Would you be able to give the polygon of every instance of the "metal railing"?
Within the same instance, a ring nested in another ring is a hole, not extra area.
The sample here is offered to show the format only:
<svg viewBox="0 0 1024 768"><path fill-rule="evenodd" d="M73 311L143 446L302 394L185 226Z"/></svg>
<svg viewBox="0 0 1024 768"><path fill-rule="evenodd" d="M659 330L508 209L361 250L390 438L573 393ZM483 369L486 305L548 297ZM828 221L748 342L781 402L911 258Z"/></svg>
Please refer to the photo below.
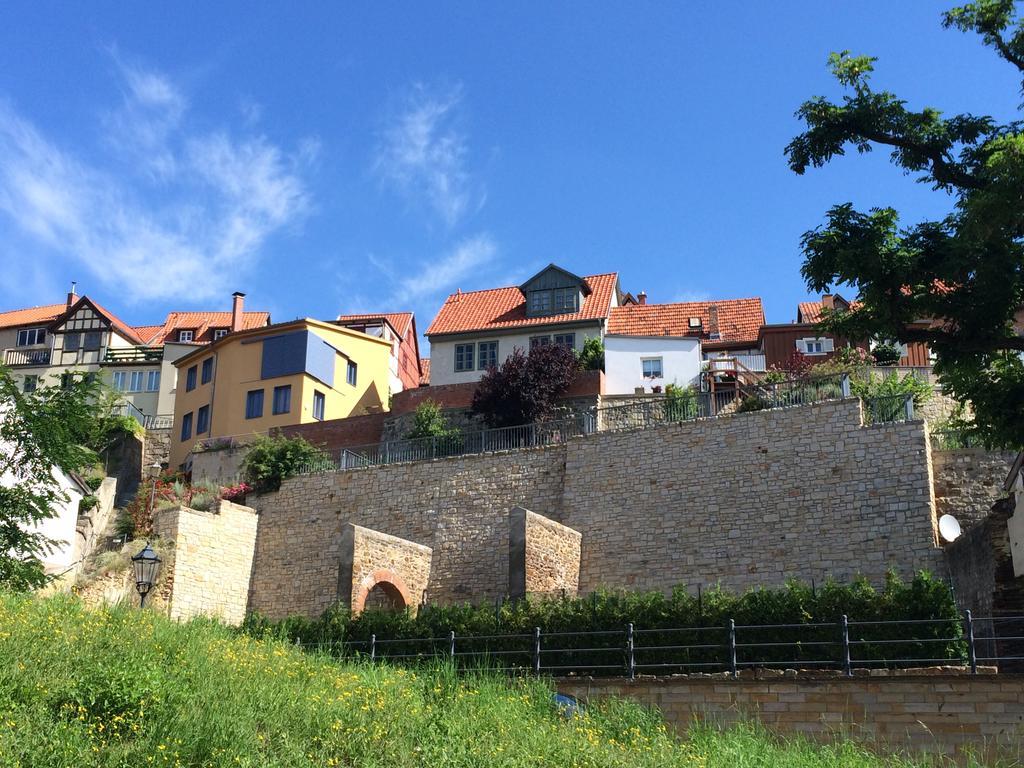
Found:
<svg viewBox="0 0 1024 768"><path fill-rule="evenodd" d="M114 415L125 416L133 418L146 429L170 429L173 424L173 416L167 415L147 415L131 402L124 400L114 406L112 412Z"/></svg>
<svg viewBox="0 0 1024 768"><path fill-rule="evenodd" d="M767 371L765 354L729 354L712 357L708 357L705 361L710 371L719 372L731 371L735 369L737 363L747 370L754 372L762 372Z"/></svg>
<svg viewBox="0 0 1024 768"><path fill-rule="evenodd" d="M567 631L547 632L536 626L531 632L483 635L457 635L453 630L439 637L381 638L372 634L368 640L295 642L304 649L344 657L362 657L374 662L421 663L447 659L467 668L487 665L506 672L558 675L633 676L637 674L726 673L735 676L744 669L834 670L851 677L854 669L899 669L941 666L962 667L976 675L981 667L995 667L1000 671L1019 671L1024 665L1024 616L973 617L968 610L959 618L892 621L855 621L844 615L834 622L762 624L746 625L731 619L720 625L670 628L639 628L630 623L620 629L574 632Z"/></svg>
<svg viewBox="0 0 1024 768"><path fill-rule="evenodd" d="M13 348L5 350L4 359L4 363L8 366L49 365L51 358L51 349L23 349Z"/></svg>
<svg viewBox="0 0 1024 768"><path fill-rule="evenodd" d="M164 347L156 346L136 346L138 347L120 348L107 348L103 361L106 363L160 362L163 359Z"/></svg>
<svg viewBox="0 0 1024 768"><path fill-rule="evenodd" d="M909 394L901 394L889 396L862 399L865 424L877 424L909 421L914 419L914 405L913 396Z"/></svg>

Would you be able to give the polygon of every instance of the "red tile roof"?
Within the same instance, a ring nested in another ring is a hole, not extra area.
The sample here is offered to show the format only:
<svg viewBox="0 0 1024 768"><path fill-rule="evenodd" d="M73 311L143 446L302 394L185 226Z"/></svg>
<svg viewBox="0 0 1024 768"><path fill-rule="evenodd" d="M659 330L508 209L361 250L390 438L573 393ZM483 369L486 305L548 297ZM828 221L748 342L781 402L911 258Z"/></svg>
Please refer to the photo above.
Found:
<svg viewBox="0 0 1024 768"><path fill-rule="evenodd" d="M230 328L232 315L231 311L194 311L190 312L170 312L162 326L149 326L157 330L144 342L151 345L162 345L169 342L177 342L178 330L191 330L195 332L193 343L208 343L213 341L213 330ZM242 331L263 327L269 324L271 314L261 311L244 311L242 319Z"/></svg>
<svg viewBox="0 0 1024 768"><path fill-rule="evenodd" d="M426 332L426 336L466 332L497 330L591 320L600 320L608 317L618 280L617 272L583 277L589 291L579 312L539 317L526 317L526 298L517 286L453 294L449 296Z"/></svg>
<svg viewBox="0 0 1024 768"><path fill-rule="evenodd" d="M153 338L163 331L164 325L134 326L134 329L139 336L145 341L147 345L150 344Z"/></svg>
<svg viewBox="0 0 1024 768"><path fill-rule="evenodd" d="M396 313L375 313L340 315L337 318L336 322L344 325L357 324L363 322L374 321L383 319L387 321L395 330L400 337L404 337L413 319L413 312L398 312Z"/></svg>
<svg viewBox="0 0 1024 768"><path fill-rule="evenodd" d="M821 317L821 312L823 308L823 302L800 302L798 305L798 320L807 323L816 323L820 321Z"/></svg>
<svg viewBox="0 0 1024 768"><path fill-rule="evenodd" d="M35 324L48 324L65 312L66 303L62 303L8 311L0 313L0 328L9 328Z"/></svg>
<svg viewBox="0 0 1024 768"><path fill-rule="evenodd" d="M430 358L419 358L421 372L420 381L420 386L427 386L430 382Z"/></svg>
<svg viewBox="0 0 1024 768"><path fill-rule="evenodd" d="M765 320L761 298L747 298L706 302L694 302L659 304L632 304L612 309L607 331L611 335L656 336L676 336L699 335L710 342L727 343L756 342L760 329ZM717 307L719 339L709 339L712 306ZM689 326L690 317L700 317L701 327L699 331Z"/></svg>

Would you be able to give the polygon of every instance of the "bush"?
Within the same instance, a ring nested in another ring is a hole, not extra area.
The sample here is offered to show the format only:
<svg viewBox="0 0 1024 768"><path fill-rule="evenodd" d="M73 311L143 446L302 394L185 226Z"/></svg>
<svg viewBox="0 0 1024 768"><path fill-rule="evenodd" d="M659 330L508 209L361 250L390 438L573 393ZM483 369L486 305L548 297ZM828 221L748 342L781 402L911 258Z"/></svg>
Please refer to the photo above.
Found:
<svg viewBox="0 0 1024 768"><path fill-rule="evenodd" d="M259 493L278 490L283 480L309 468L331 463L329 455L300 437L290 438L279 436L261 436L251 443L242 464L243 480Z"/></svg>
<svg viewBox="0 0 1024 768"><path fill-rule="evenodd" d="M503 427L523 425L542 421L553 411L556 399L574 382L578 368L574 351L561 345L535 346L528 355L518 348L498 367L492 367L486 371L473 395L472 409L489 427Z"/></svg>
<svg viewBox="0 0 1024 768"><path fill-rule="evenodd" d="M874 400L891 399L895 402L900 401L900 396L911 395L916 406L920 405L927 401L932 395L932 388L929 383L918 378L913 373L907 373L901 378L897 372L893 372L885 376L869 376L865 378L855 377L851 379L851 393L866 400Z"/></svg>
<svg viewBox="0 0 1024 768"><path fill-rule="evenodd" d="M605 351L602 340L597 337L589 337L584 340L583 346L578 357L578 363L580 368L584 370L603 370L604 366Z"/></svg>
<svg viewBox="0 0 1024 768"><path fill-rule="evenodd" d="M756 395L746 397L741 400L739 405L736 410L737 413L742 413L758 411L766 409L770 407L770 403L762 397Z"/></svg>
<svg viewBox="0 0 1024 768"><path fill-rule="evenodd" d="M90 494L82 497L79 503L79 513L89 512L88 511L98 506L99 500L95 495Z"/></svg>
<svg viewBox="0 0 1024 768"><path fill-rule="evenodd" d="M450 426L439 404L431 400L427 400L419 404L413 414L413 425L411 429L405 436L409 439L428 438L432 437L443 438L455 438L461 434L459 429Z"/></svg>
<svg viewBox="0 0 1024 768"><path fill-rule="evenodd" d="M693 386L683 387L671 382L665 389L665 418L670 421L683 421L697 418L699 414L698 390Z"/></svg>
<svg viewBox="0 0 1024 768"><path fill-rule="evenodd" d="M100 476L93 476L85 479L85 484L89 489L94 491L98 489L102 484L104 478Z"/></svg>
<svg viewBox="0 0 1024 768"><path fill-rule="evenodd" d="M837 641L836 622L846 613L851 621L939 620L934 624L856 626L850 629L855 640L872 641L911 638L923 640L960 637L960 617L948 584L923 572L906 583L891 574L881 592L861 578L846 586L829 580L818 589L794 581L781 588L752 590L740 595L716 588L694 596L682 587L667 595L660 592L599 591L583 597L551 597L475 607L467 605L424 606L414 618L409 612L367 610L353 617L342 605L327 611L318 621L298 617L273 623L254 615L246 621L245 632L313 643L365 643L374 633L378 639L445 638L451 630L462 639L463 650L502 651L504 664L530 666L530 644L522 639L539 627L546 633L604 632L608 635L567 637L547 641L544 665L594 665L593 673L601 675L600 664L612 664L614 674L621 674L622 632L628 623L644 631L710 627L722 629L646 633L643 646L706 644L725 646L724 628L731 617L739 625L826 624L822 627L747 629L743 637L747 643L800 642L809 644L800 648L762 647L748 651L747 660L767 661L766 666L798 666L800 662L837 661L837 646L813 644ZM916 642L912 639L905 643L858 646L856 659L881 661L894 658L946 658L958 663L963 658L964 646L958 638L947 643ZM651 650L638 655L638 664L723 664L721 647L680 652ZM431 653L438 645L431 641L402 643L402 653ZM572 650L607 641L608 653L576 653ZM479 663L479 659L467 654L466 663ZM472 635L489 638L473 642Z"/></svg>

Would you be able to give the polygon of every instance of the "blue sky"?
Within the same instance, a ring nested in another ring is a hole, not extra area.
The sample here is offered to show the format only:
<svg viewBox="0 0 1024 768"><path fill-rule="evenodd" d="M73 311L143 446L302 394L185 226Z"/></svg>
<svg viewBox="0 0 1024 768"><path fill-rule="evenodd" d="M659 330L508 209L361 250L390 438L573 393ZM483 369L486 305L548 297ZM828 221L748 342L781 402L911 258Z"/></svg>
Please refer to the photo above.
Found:
<svg viewBox="0 0 1024 768"><path fill-rule="evenodd" d="M790 321L806 291L799 276L799 240L835 202L896 206L908 222L943 214L949 201L890 167L885 152L846 157L801 178L788 171L782 149L801 128L793 112L810 95L839 95L824 65L829 51L847 49L880 57L873 84L895 91L913 105L1013 118L1019 101L1019 80L973 37L941 29L938 18L947 3L905 2L392 4L8 2L0 10L0 308L60 302L70 280L132 323L156 322L168 309L227 308L232 290L247 292L249 308L270 310L276 320L359 311L415 310L422 332L447 293L517 283L551 261L582 274L619 271L623 288L662 301L762 296L770 322Z"/></svg>

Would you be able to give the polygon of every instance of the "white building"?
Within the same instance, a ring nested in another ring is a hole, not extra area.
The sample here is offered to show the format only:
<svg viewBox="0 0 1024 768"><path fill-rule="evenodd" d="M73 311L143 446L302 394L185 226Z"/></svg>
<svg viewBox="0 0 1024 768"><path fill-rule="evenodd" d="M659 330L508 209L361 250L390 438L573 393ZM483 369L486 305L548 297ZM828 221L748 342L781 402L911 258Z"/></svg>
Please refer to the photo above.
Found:
<svg viewBox="0 0 1024 768"><path fill-rule="evenodd" d="M674 384L682 387L699 384L702 361L701 343L698 337L663 336L653 337L613 334L605 335L605 386L607 394L626 394L641 391L664 391L665 385Z"/></svg>

